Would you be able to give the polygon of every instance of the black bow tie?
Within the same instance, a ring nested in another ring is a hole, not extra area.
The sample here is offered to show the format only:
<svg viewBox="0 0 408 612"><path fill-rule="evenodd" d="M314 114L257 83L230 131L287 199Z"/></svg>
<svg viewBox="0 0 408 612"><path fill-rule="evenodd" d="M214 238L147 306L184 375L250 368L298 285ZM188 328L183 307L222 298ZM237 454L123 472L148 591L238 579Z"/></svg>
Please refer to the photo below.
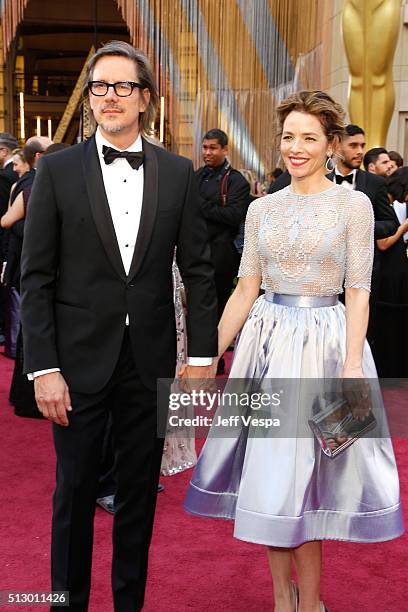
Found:
<svg viewBox="0 0 408 612"><path fill-rule="evenodd" d="M103 155L105 163L109 165L117 158L122 158L126 159L133 169L137 169L143 164L144 156L144 152L142 151L135 152L123 151L119 151L113 148L103 145L102 150Z"/></svg>
<svg viewBox="0 0 408 612"><path fill-rule="evenodd" d="M352 186L353 182L353 173L349 173L351 174L344 176L337 174L335 175L336 181L337 184L341 184L345 181L351 184Z"/></svg>

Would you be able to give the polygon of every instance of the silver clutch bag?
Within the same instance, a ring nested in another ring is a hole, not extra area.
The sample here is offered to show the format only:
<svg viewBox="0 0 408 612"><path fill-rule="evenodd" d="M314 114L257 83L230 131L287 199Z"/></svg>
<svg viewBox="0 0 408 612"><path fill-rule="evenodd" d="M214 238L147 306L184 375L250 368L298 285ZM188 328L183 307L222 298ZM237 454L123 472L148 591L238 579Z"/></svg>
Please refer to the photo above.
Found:
<svg viewBox="0 0 408 612"><path fill-rule="evenodd" d="M376 427L377 422L371 410L362 422L354 417L351 408L345 399L338 399L330 404L311 418L308 422L322 450L328 457L333 458L340 454L358 439Z"/></svg>

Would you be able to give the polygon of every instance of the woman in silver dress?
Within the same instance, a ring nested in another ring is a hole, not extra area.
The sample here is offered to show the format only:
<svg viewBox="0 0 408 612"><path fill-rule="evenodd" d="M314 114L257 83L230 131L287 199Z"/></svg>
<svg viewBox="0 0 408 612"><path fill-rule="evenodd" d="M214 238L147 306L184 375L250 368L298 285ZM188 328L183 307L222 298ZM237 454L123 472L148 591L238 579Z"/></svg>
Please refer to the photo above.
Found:
<svg viewBox="0 0 408 612"><path fill-rule="evenodd" d="M281 155L291 175L291 186L252 202L247 214L244 246L237 288L229 300L219 325L219 355L224 352L235 336L239 333L228 385L235 379L259 379L267 386L270 379L376 379L375 365L366 338L374 238L372 206L365 195L334 184L326 178L327 162L333 155L343 130L344 110L326 94L318 91L294 94L281 103L277 110L281 133ZM319 612L325 609L320 600L321 540L331 539L359 542L375 542L394 539L403 533L398 476L391 441L386 435L361 438L334 459L323 454L313 437L252 436L238 427L234 437L220 439L213 425L196 466L185 503L186 510L197 515L235 519L235 538L266 545L273 582L276 612ZM289 410L299 414L305 407L305 398L299 395ZM292 560L297 571L298 587L291 582ZM337 299L345 286L345 308ZM380 397L381 418L384 425L385 417ZM258 298L261 283L266 293ZM313 416L313 406L309 406L309 416Z"/></svg>

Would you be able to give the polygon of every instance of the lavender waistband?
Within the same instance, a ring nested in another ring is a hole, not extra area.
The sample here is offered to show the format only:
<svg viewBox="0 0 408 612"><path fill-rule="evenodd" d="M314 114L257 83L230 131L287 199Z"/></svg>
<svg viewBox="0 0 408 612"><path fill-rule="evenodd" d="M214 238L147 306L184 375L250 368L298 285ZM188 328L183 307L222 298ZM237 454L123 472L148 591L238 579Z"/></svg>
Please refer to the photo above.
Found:
<svg viewBox="0 0 408 612"><path fill-rule="evenodd" d="M295 295L281 294L269 292L266 292L264 297L268 301L280 305L292 307L299 307L310 308L334 306L338 304L338 295L326 296L307 296Z"/></svg>

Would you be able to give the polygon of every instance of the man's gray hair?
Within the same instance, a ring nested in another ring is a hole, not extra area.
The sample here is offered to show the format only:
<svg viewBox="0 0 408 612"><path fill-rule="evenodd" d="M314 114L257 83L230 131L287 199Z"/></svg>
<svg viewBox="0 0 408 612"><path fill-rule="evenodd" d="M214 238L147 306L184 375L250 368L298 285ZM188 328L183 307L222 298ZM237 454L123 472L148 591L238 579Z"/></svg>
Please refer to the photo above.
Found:
<svg viewBox="0 0 408 612"><path fill-rule="evenodd" d="M158 92L152 68L149 60L142 50L136 48L126 42L113 40L108 42L98 49L87 63L82 92L83 96L83 103L89 106L88 95L88 82L93 80L93 73L95 66L99 59L108 56L115 56L124 57L132 60L135 64L138 82L150 92L150 99L145 111L140 113L139 122L140 133L144 136L149 136L154 132L151 126L155 120L158 104ZM96 123L91 109L89 107L89 113L92 125L92 131L96 130ZM141 89L139 93L143 96Z"/></svg>

